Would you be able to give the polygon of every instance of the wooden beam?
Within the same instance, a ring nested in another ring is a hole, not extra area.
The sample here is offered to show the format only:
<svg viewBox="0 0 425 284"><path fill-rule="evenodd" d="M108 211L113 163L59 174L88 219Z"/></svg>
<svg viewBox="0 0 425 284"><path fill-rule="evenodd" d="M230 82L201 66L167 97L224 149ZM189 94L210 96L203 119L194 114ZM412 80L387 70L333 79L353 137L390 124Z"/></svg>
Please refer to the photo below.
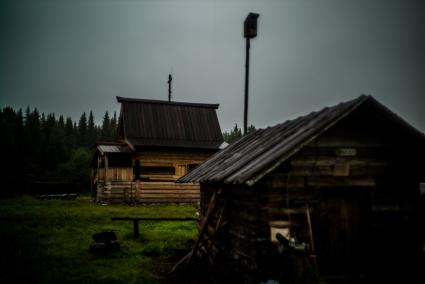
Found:
<svg viewBox="0 0 425 284"><path fill-rule="evenodd" d="M132 221L136 220L141 221L198 221L198 219L193 217L175 218L171 218L167 217L161 218L141 217L112 217L111 220L114 221L120 220L123 221Z"/></svg>
<svg viewBox="0 0 425 284"><path fill-rule="evenodd" d="M109 173L108 162L108 157L105 153L104 160L105 158L105 182L109 181L108 177Z"/></svg>
<svg viewBox="0 0 425 284"><path fill-rule="evenodd" d="M134 238L138 238L140 234L139 233L139 221L196 221L199 219L189 217L183 218L157 218L137 217L112 217L111 220L114 221L132 221L133 223L133 234Z"/></svg>

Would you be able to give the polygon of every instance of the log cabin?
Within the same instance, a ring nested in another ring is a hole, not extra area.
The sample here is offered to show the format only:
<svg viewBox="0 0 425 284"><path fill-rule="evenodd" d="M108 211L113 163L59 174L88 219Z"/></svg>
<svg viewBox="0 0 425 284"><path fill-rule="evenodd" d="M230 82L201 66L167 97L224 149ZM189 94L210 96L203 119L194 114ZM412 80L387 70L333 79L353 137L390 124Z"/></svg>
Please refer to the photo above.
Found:
<svg viewBox="0 0 425 284"><path fill-rule="evenodd" d="M205 258L217 282L256 283L272 279L285 283L305 283L307 277L320 277L332 283L362 283L370 280L379 283L409 283L423 271L424 213L420 206L420 184L425 181L425 136L371 96L362 95L356 99L323 109L274 126L247 134L177 181L188 183L195 182L201 184L201 231L191 255Z"/></svg>
<svg viewBox="0 0 425 284"><path fill-rule="evenodd" d="M116 141L98 143L92 163L92 192L96 201L102 203L199 203L199 184L176 184L175 181L206 160L223 145L223 138L216 113L219 104L205 104L181 102L175 102L117 97L117 100L121 105Z"/></svg>

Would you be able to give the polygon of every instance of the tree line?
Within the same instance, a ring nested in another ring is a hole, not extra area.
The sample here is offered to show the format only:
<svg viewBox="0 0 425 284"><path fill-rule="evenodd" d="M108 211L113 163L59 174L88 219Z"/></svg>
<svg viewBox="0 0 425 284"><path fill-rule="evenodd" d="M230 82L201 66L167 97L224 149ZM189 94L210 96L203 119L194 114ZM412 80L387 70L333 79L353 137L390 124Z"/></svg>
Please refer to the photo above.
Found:
<svg viewBox="0 0 425 284"><path fill-rule="evenodd" d="M92 110L87 115L84 111L78 121L73 121L70 117L58 116L53 113L41 113L35 108L27 107L25 111L14 109L10 107L4 107L0 112L0 131L1 135L0 144L4 159L0 162L1 166L2 193L32 193L30 185L33 181L43 177L71 177L76 181L76 191L89 188L89 181L90 171L89 166L96 141L108 141L116 139L117 119L116 112L111 117L108 111L105 112L101 125L96 125Z"/></svg>
<svg viewBox="0 0 425 284"><path fill-rule="evenodd" d="M243 136L243 133L241 128L239 128L236 122L234 126L230 131L227 131L223 132L223 137L224 141L230 144L234 142ZM255 126L251 124L251 125L247 127L247 134L256 130Z"/></svg>
<svg viewBox="0 0 425 284"><path fill-rule="evenodd" d="M97 141L112 141L116 140L117 122L117 116L115 112L111 117L108 111L104 113L101 125L96 125L92 110L87 114L83 112L78 121L73 121L70 117L58 116L54 113L41 113L35 108L27 107L25 111L14 109L10 107L0 108L0 148L3 152L0 170L1 185L0 195L14 193L18 194L25 193L36 194L32 185L36 181L42 178L57 177L68 177L75 181L75 191L88 191L90 187L90 163L94 153L94 147ZM232 130L223 132L224 140L230 144L242 136L242 130L236 123ZM248 129L248 133L256 129L252 124Z"/></svg>

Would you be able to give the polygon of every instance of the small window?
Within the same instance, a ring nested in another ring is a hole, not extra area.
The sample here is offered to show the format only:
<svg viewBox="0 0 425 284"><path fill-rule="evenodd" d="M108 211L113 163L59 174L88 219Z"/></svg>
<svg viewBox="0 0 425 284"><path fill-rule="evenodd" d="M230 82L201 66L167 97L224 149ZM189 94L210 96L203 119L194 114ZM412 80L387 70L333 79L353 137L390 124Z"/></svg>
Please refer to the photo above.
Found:
<svg viewBox="0 0 425 284"><path fill-rule="evenodd" d="M108 158L108 166L111 167L132 167L132 158L130 154L110 154Z"/></svg>
<svg viewBox="0 0 425 284"><path fill-rule="evenodd" d="M188 172L192 171L194 169L200 165L198 164L188 164L187 169L188 167Z"/></svg>
<svg viewBox="0 0 425 284"><path fill-rule="evenodd" d="M144 175L175 175L175 169L174 167L164 166L142 166L141 169L141 174Z"/></svg>

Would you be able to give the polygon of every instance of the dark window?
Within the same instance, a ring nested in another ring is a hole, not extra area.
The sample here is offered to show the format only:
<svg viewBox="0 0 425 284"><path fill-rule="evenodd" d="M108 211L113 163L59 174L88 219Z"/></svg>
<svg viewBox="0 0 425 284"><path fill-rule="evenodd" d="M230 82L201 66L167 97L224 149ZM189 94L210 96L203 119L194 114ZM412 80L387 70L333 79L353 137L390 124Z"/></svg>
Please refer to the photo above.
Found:
<svg viewBox="0 0 425 284"><path fill-rule="evenodd" d="M130 154L110 154L108 157L108 167L132 167L132 158Z"/></svg>
<svg viewBox="0 0 425 284"><path fill-rule="evenodd" d="M198 164L188 164L188 172L192 171L194 169L198 166L200 165Z"/></svg>
<svg viewBox="0 0 425 284"><path fill-rule="evenodd" d="M166 166L142 166L141 169L141 174L144 175L174 175L175 173L175 169L174 167Z"/></svg>

